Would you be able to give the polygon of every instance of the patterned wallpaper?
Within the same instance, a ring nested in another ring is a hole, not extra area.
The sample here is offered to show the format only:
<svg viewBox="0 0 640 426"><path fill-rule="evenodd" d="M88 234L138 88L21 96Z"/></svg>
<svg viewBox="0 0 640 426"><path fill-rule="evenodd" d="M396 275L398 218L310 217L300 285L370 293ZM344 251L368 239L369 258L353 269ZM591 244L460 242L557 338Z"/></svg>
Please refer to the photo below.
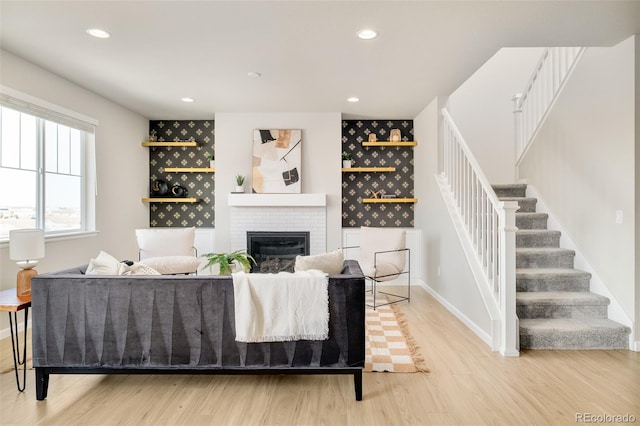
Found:
<svg viewBox="0 0 640 426"><path fill-rule="evenodd" d="M350 153L354 163L351 167L396 167L396 172L342 172L342 227L374 226L379 227L414 227L414 205L410 203L395 203L365 204L360 201L364 198L373 198L370 192L383 190L385 194L393 194L402 198L412 198L414 194L414 159L412 147L364 147L360 144L369 140L369 134L374 133L378 141L390 140L391 129L400 129L401 141L413 141L413 120L344 120L342 124L342 150Z"/></svg>
<svg viewBox="0 0 640 426"><path fill-rule="evenodd" d="M200 198L201 202L192 204L186 203L150 203L150 227L215 227L215 205L214 201L215 173L165 173L164 167L209 167L209 161L204 154L215 151L214 136L214 120L154 120L149 122L149 129L150 135L154 134L158 141L196 140L198 147L149 147L150 176L149 189L156 179L164 180L170 187L177 182L188 190L188 197Z"/></svg>

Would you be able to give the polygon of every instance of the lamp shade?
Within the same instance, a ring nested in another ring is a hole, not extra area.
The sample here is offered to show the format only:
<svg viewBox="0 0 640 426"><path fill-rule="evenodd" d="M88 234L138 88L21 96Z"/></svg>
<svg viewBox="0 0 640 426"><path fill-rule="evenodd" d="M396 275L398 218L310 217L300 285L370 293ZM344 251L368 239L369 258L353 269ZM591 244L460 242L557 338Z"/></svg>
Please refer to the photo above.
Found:
<svg viewBox="0 0 640 426"><path fill-rule="evenodd" d="M40 259L45 256L45 252L44 231L41 229L19 229L9 231L10 258L11 260L20 261L24 261Z"/></svg>

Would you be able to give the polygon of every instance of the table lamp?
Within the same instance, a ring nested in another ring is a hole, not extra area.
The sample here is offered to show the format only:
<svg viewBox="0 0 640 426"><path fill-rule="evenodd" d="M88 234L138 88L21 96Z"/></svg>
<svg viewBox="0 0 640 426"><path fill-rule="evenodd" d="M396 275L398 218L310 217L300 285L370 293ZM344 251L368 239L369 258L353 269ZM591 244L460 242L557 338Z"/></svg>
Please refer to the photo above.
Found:
<svg viewBox="0 0 640 426"><path fill-rule="evenodd" d="M43 258L45 254L44 233L43 229L18 229L9 231L10 259L17 261L18 266L22 268L17 275L17 297L23 297L31 294L31 278L37 274L34 268L38 263L37 259Z"/></svg>

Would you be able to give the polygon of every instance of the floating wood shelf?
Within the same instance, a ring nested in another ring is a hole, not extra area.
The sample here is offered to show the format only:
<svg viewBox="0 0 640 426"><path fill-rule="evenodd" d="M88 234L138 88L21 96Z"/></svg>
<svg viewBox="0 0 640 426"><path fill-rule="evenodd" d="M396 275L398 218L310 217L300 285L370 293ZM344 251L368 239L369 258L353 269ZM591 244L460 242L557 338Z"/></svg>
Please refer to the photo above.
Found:
<svg viewBox="0 0 640 426"><path fill-rule="evenodd" d="M157 203L197 203L201 201L200 199L196 198L168 198L152 197L150 198L142 198L142 202Z"/></svg>
<svg viewBox="0 0 640 426"><path fill-rule="evenodd" d="M172 172L181 173L211 173L215 172L215 168L197 168L193 167L181 168L180 167L176 168L172 168L166 167L168 168L164 168L164 171L168 173L174 173Z"/></svg>
<svg viewBox="0 0 640 426"><path fill-rule="evenodd" d="M145 141L147 142L142 142L142 146L147 147L194 147L198 146L196 141L173 141L169 142L161 141Z"/></svg>
<svg viewBox="0 0 640 426"><path fill-rule="evenodd" d="M395 172L397 168L393 167L354 167L350 168L342 168L342 172Z"/></svg>
<svg viewBox="0 0 640 426"><path fill-rule="evenodd" d="M416 146L418 142L414 141L398 142L380 141L377 141L379 142L362 142L362 146L378 146L385 147L383 146L398 147L409 147Z"/></svg>
<svg viewBox="0 0 640 426"><path fill-rule="evenodd" d="M364 203L415 203L419 200L416 198L366 198L361 200Z"/></svg>

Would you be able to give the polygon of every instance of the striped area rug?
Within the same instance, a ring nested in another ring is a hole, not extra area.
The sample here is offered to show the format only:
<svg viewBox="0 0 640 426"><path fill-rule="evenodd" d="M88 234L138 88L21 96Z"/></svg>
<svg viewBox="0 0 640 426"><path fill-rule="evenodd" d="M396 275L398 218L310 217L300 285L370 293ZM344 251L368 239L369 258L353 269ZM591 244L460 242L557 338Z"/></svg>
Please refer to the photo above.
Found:
<svg viewBox="0 0 640 426"><path fill-rule="evenodd" d="M379 307L375 310L367 305L366 309L365 327L366 331L365 364L364 372L396 372L400 373L423 372L430 371L424 366L424 362L413 339L409 334L405 318L395 305L387 305ZM372 304L372 301L367 294L367 304Z"/></svg>

